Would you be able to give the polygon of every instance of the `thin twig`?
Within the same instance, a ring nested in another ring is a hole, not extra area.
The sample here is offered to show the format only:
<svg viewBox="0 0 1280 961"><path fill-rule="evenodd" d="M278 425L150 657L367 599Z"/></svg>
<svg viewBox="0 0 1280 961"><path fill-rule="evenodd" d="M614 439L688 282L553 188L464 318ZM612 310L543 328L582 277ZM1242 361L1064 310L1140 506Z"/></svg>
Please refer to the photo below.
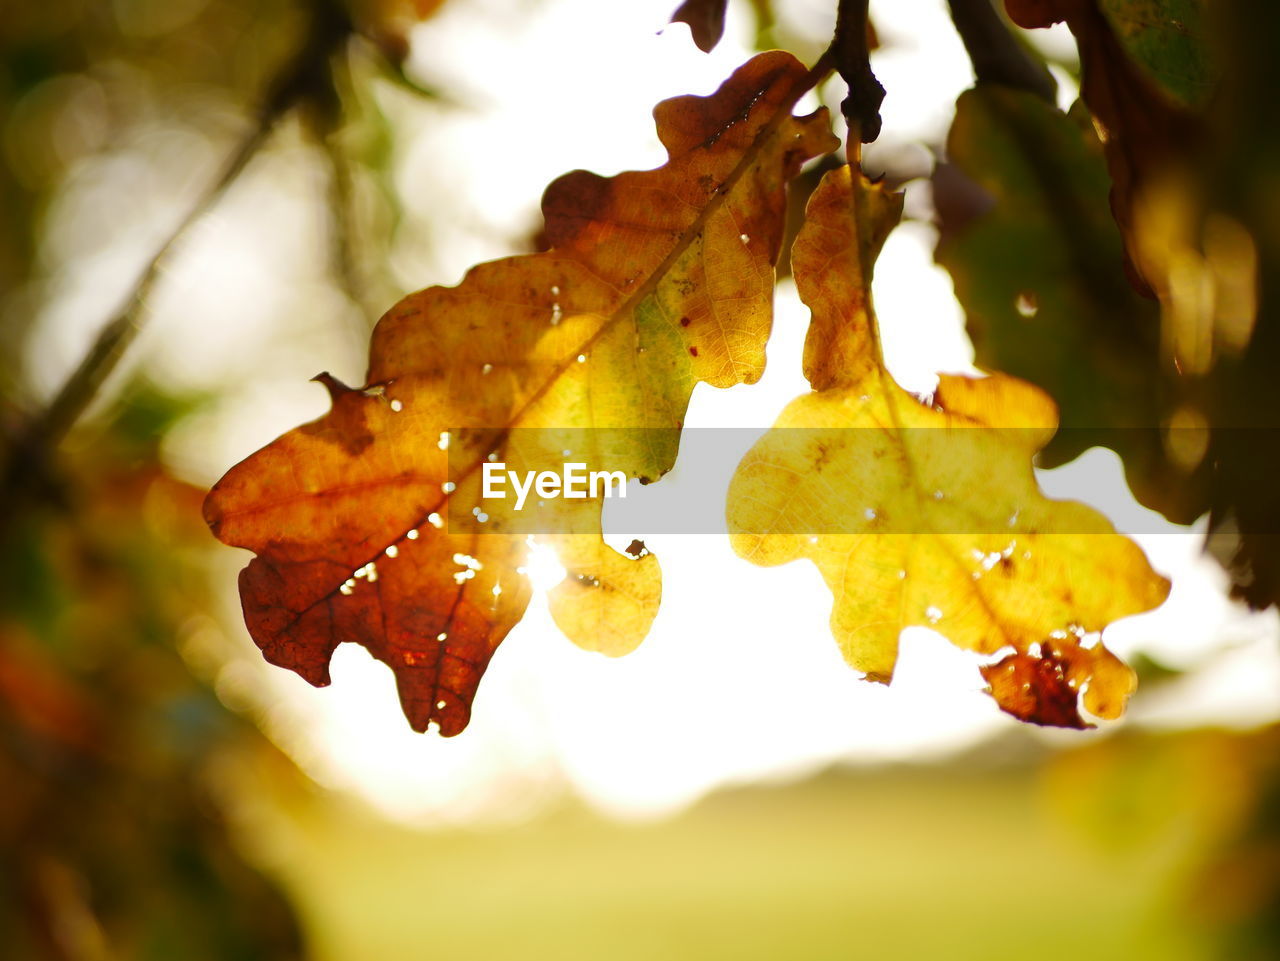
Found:
<svg viewBox="0 0 1280 961"><path fill-rule="evenodd" d="M264 118L243 139L225 165L223 171L170 233L137 280L123 307L105 324L91 348L48 406L29 426L27 434L37 436L44 447L54 447L80 417L119 362L140 331L143 309L150 294L179 241L196 222L215 205L264 142L274 124L274 118Z"/></svg>

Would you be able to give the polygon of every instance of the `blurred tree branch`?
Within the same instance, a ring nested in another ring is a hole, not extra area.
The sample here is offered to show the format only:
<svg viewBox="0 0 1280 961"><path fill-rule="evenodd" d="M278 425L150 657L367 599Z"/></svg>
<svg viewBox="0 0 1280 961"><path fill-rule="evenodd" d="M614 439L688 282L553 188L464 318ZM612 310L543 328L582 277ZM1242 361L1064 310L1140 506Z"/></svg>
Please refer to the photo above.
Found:
<svg viewBox="0 0 1280 961"><path fill-rule="evenodd" d="M990 0L947 0L950 14L971 61L978 83L995 83L1030 92L1053 104L1056 98L1056 84L1044 65L1031 56L1010 31Z"/></svg>
<svg viewBox="0 0 1280 961"><path fill-rule="evenodd" d="M221 173L203 192L153 255L117 313L107 321L83 359L44 409L33 414L11 441L0 484L4 507L0 508L0 530L4 529L27 495L49 488L48 457L80 418L116 368L141 329L149 297L165 267L189 229L221 200L274 130L277 122L295 107L305 103L322 113L330 109L335 98L330 61L352 34L354 28L344 7L336 0L317 0L312 4L305 37L296 54L284 62L253 115L251 125L224 164Z"/></svg>

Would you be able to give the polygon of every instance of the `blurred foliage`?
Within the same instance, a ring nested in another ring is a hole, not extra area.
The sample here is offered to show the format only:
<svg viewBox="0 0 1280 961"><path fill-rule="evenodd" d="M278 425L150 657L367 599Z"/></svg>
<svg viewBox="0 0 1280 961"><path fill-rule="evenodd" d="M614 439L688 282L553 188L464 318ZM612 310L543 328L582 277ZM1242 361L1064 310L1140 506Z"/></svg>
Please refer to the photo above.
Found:
<svg viewBox="0 0 1280 961"><path fill-rule="evenodd" d="M237 115L262 98L284 59L298 44L305 25L304 12L294 0L115 0L43 0L39 3L9 3L0 22L0 218L0 320L7 345L18 345L25 336L41 297L38 286L47 265L38 261L41 218L58 189L87 157L114 149L157 120L181 118L213 132L233 130ZM20 350L4 350L0 378L6 396L14 396Z"/></svg>
<svg viewBox="0 0 1280 961"><path fill-rule="evenodd" d="M5 958L280 959L301 957L299 934L281 892L245 861L229 836L222 813L220 768L240 754L275 754L254 726L231 714L192 674L174 648L178 641L210 631L211 596L204 560L207 534L198 517L201 492L167 475L155 459L159 438L185 406L153 393L134 391L94 439L66 457L46 497L14 519L0 546L0 884L0 938Z"/></svg>
<svg viewBox="0 0 1280 961"><path fill-rule="evenodd" d="M1046 800L1059 819L1079 840L1113 860L1140 857L1156 862L1172 910L1180 914L1201 945L1199 956L1227 961L1260 961L1274 957L1280 934L1280 728L1273 726L1248 733L1206 730L1172 734L1130 733L1057 757L1047 766L1044 787Z"/></svg>
<svg viewBox="0 0 1280 961"><path fill-rule="evenodd" d="M441 6L439 0L50 0L7 5L0 25L0 327L7 348L0 355L0 385L6 397L22 396L21 346L31 332L55 265L42 249L42 219L62 189L81 175L87 162L135 149L160 130L187 129L232 156L231 144L256 124L269 128L293 107L331 159L338 276L354 302L376 317L390 284L382 266L398 218L398 202L388 182L389 129L370 88L379 78L432 97L402 71L409 28ZM353 248L365 251L360 266L354 266Z"/></svg>
<svg viewBox="0 0 1280 961"><path fill-rule="evenodd" d="M1269 39L1280 34L1280 8L1263 0L1236 0L1215 10L1216 48L1226 68L1221 93L1212 113L1211 153L1193 181L1193 189L1219 218L1194 210L1191 219L1206 259L1199 260L1200 271L1255 267L1256 277L1245 278L1239 332L1233 350L1224 351L1203 381L1205 416L1215 426L1208 455L1220 478L1212 493L1212 526L1223 535L1219 550L1232 574L1236 593L1258 608L1280 600L1280 468L1280 409L1275 396L1276 371L1280 368L1280 126L1270 122L1280 88L1280 62ZM1245 234L1224 251L1206 243L1222 226L1243 228Z"/></svg>
<svg viewBox="0 0 1280 961"><path fill-rule="evenodd" d="M158 456L161 439L198 401L169 398L139 382L114 401L90 431L54 456L22 441L23 351L57 265L44 248L44 219L60 194L92 163L115 152L126 154L160 131L191 128L215 145L266 133L292 107L332 157L334 220L374 251L385 248L395 222L349 223L348 211L390 210L388 129L367 87L375 75L409 85L400 68L408 27L440 6L437 0L360 0L349 7L332 0L50 0L8 5L0 23L0 320L6 484L0 531L0 952L5 958L280 959L301 957L301 938L286 898L240 853L225 824L225 767L237 756L252 755L289 767L254 725L229 712L188 667L177 648L216 632L206 567L208 531L200 519L201 492L167 474ZM344 272L356 300L363 278ZM380 207L367 201L372 181Z"/></svg>

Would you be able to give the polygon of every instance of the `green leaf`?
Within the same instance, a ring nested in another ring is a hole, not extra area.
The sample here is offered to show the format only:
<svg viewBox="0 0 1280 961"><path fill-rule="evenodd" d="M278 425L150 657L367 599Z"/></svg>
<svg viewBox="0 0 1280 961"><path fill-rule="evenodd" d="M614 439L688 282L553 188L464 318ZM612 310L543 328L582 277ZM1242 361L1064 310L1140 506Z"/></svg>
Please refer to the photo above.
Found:
<svg viewBox="0 0 1280 961"><path fill-rule="evenodd" d="M951 272L981 367L1002 370L1042 386L1059 404L1062 428L1040 459L1046 467L1065 462L1092 446L1111 446L1124 460L1130 484L1140 501L1179 521L1190 521L1202 510L1200 497L1166 458L1160 431L1159 307L1135 292L1124 275L1122 243L1107 202L1110 179L1094 133L1031 94L985 84L962 94L947 144L952 167L940 167L934 185L943 228L935 258ZM964 205L957 179L981 191L981 199Z"/></svg>
<svg viewBox="0 0 1280 961"><path fill-rule="evenodd" d="M1099 0L1099 6L1129 56L1167 93L1188 107L1198 108L1204 106L1213 90L1218 73L1205 40L1205 3L1201 0Z"/></svg>

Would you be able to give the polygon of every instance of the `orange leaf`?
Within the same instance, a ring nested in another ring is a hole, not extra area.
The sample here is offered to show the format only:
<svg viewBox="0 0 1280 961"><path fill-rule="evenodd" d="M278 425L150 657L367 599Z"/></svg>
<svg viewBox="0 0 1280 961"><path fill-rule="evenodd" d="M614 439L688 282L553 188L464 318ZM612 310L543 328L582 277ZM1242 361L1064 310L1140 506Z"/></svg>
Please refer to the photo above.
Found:
<svg viewBox="0 0 1280 961"><path fill-rule="evenodd" d="M292 669L315 685L328 684L330 656L341 641L359 642L394 671L406 716L419 732L435 721L446 737L467 726L476 687L495 649L523 614L531 591L523 569L528 548L505 501L486 509L484 526L446 525L451 498L479 511L481 466L491 455L532 470L564 462L550 429L582 427L660 428L670 433L672 443L636 443L582 454L593 465L654 481L673 466L676 436L695 382L727 386L760 378L771 317L773 266L782 237L786 184L806 159L835 147L824 110L799 120L790 111L818 78L789 55L775 52L751 59L710 97L679 97L660 104L654 114L670 160L658 169L606 178L578 170L552 183L542 200L550 251L479 265L455 288L436 287L408 296L382 318L372 338L366 387L353 390L322 374L333 400L328 415L286 434L230 471L208 495L205 517L220 540L258 553L239 579L246 621L266 660ZM657 557L616 552L600 536L598 500L565 501L563 533L551 538L571 576L551 594L551 613L577 644L609 654L626 653L646 634L661 595Z"/></svg>
<svg viewBox="0 0 1280 961"><path fill-rule="evenodd" d="M1069 635L1060 640L1046 639L1035 648L1015 651L995 663L980 668L992 696L1004 711L1022 720L1042 725L1082 729L1094 726L1082 720L1077 705L1081 687L1085 689L1084 706L1095 716L1111 719L1121 716L1128 697L1136 686L1136 674L1100 643L1087 649Z"/></svg>

